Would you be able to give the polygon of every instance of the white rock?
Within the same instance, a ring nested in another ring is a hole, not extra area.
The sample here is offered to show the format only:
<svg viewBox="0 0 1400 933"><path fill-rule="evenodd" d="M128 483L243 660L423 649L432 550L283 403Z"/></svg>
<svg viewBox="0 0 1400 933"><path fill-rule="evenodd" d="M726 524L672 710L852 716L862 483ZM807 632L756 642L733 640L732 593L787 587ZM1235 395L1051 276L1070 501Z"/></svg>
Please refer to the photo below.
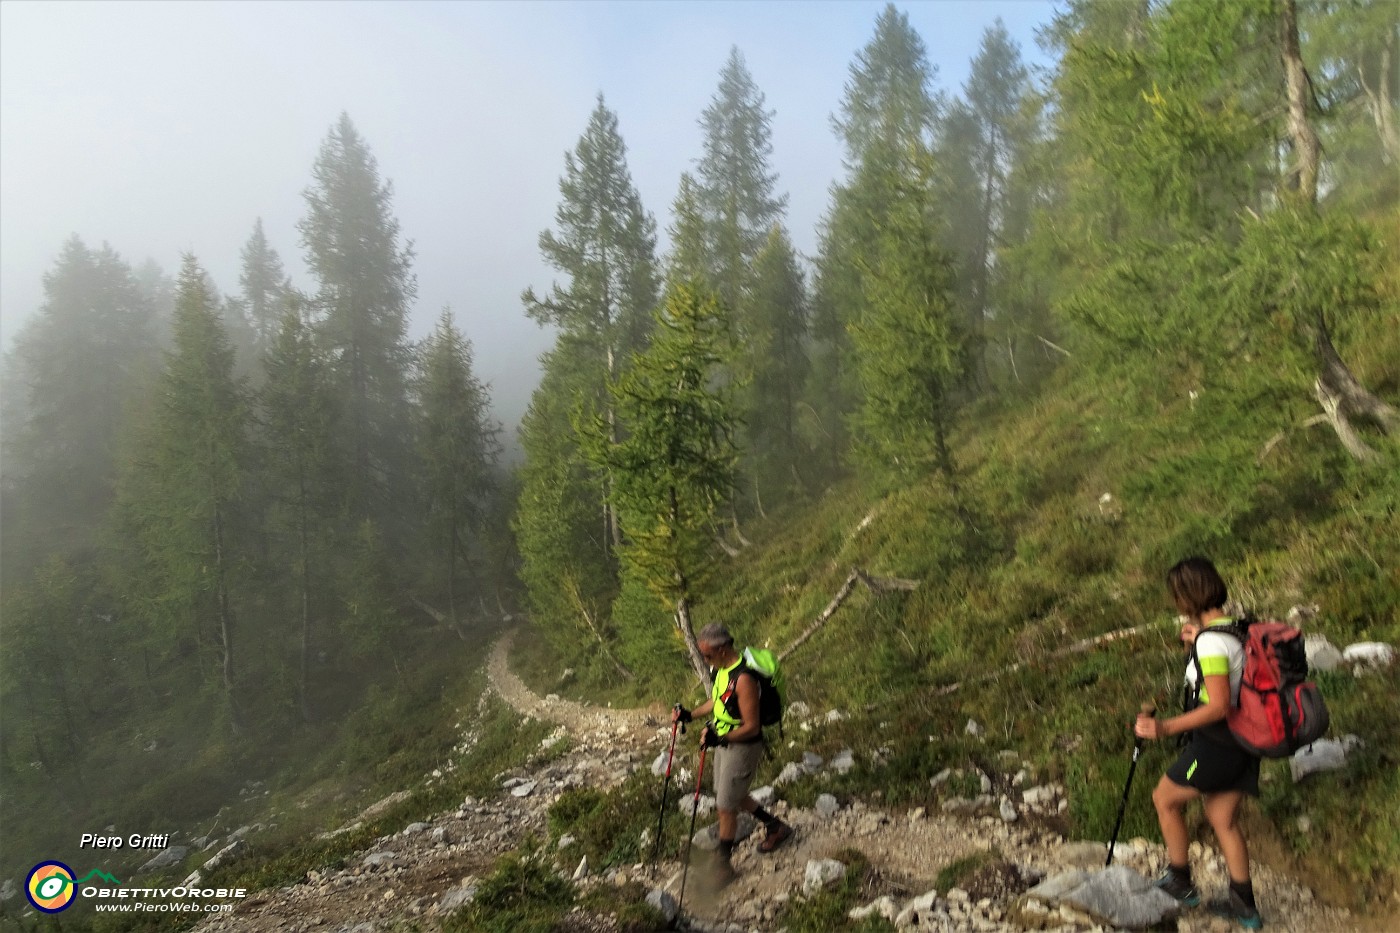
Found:
<svg viewBox="0 0 1400 933"><path fill-rule="evenodd" d="M837 722L845 720L847 717L838 709L832 709L827 713L825 718L826 722Z"/></svg>
<svg viewBox="0 0 1400 933"><path fill-rule="evenodd" d="M983 734L983 727L974 720L973 719L969 719L965 727L965 733L974 736L979 736Z"/></svg>
<svg viewBox="0 0 1400 933"><path fill-rule="evenodd" d="M477 892L477 886L473 884L455 888L447 892L438 903L438 912L447 913L457 910L473 900Z"/></svg>
<svg viewBox="0 0 1400 933"><path fill-rule="evenodd" d="M564 849L576 843L576 839L573 835L565 834L558 839L557 847L560 849Z"/></svg>
<svg viewBox="0 0 1400 933"><path fill-rule="evenodd" d="M1306 657L1310 669L1316 671L1329 671L1334 670L1342 666L1344 662L1344 655L1326 637L1318 633L1306 634L1304 640Z"/></svg>
<svg viewBox="0 0 1400 933"><path fill-rule="evenodd" d="M511 791L511 795L518 798L522 798L528 796L533 793L537 786L537 781L526 781L514 787Z"/></svg>
<svg viewBox="0 0 1400 933"><path fill-rule="evenodd" d="M841 774L847 774L854 766L853 750L849 748L844 748L830 762L829 767Z"/></svg>
<svg viewBox="0 0 1400 933"><path fill-rule="evenodd" d="M929 921L935 910L937 898L937 891L932 889L909 901L905 906L896 916L893 922L897 928L933 926Z"/></svg>
<svg viewBox="0 0 1400 933"><path fill-rule="evenodd" d="M805 752L801 764L802 768L809 773L814 772L821 767L824 761L822 757L812 752Z"/></svg>
<svg viewBox="0 0 1400 933"><path fill-rule="evenodd" d="M804 702L800 701L796 701L786 705L785 715L789 715L795 718L804 718L810 715L810 707Z"/></svg>
<svg viewBox="0 0 1400 933"><path fill-rule="evenodd" d="M844 877L847 867L841 862L831 859L809 860L804 873L803 890L804 894L810 895L823 887Z"/></svg>
<svg viewBox="0 0 1400 933"><path fill-rule="evenodd" d="M798 763L788 763L773 782L774 786L779 786L793 782L802 778L805 774L804 769Z"/></svg>
<svg viewBox="0 0 1400 933"><path fill-rule="evenodd" d="M820 794L815 803L814 808L819 815L828 819L835 815L840 809L840 805L836 798L830 794Z"/></svg>
<svg viewBox="0 0 1400 933"><path fill-rule="evenodd" d="M750 791L750 796L761 806L768 807L776 798L775 790L770 784Z"/></svg>
<svg viewBox="0 0 1400 933"><path fill-rule="evenodd" d="M1389 644L1376 642L1363 642L1350 645L1343 651L1343 659L1353 666L1354 673L1359 675L1370 670L1389 666L1394 663L1395 651Z"/></svg>
<svg viewBox="0 0 1400 933"><path fill-rule="evenodd" d="M947 781L951 777L953 772L951 768L945 768L929 780L930 786L936 788Z"/></svg>
<svg viewBox="0 0 1400 933"><path fill-rule="evenodd" d="M675 899L670 893L658 888L650 891L646 897L646 903L661 914L669 927L674 924L679 908Z"/></svg>
<svg viewBox="0 0 1400 933"><path fill-rule="evenodd" d="M864 907L852 908L848 913L848 918L859 921L867 918L874 914L892 922L898 915L899 909L897 903L890 895L884 895Z"/></svg>
<svg viewBox="0 0 1400 933"><path fill-rule="evenodd" d="M589 874L588 861L585 854L581 859L573 874L572 879L577 882L587 878Z"/></svg>
<svg viewBox="0 0 1400 933"><path fill-rule="evenodd" d="M655 776L659 777L665 774L671 755L669 750L660 752L651 765L651 773Z"/></svg>
<svg viewBox="0 0 1400 933"><path fill-rule="evenodd" d="M1314 773L1331 770L1337 770L1345 767L1346 751L1343 743L1330 739L1321 739L1299 750L1289 759L1292 779L1295 783Z"/></svg>
<svg viewBox="0 0 1400 933"><path fill-rule="evenodd" d="M1017 821L1018 815L1015 807L1007 797L1003 796L1000 801L999 810L1002 820L1009 823Z"/></svg>

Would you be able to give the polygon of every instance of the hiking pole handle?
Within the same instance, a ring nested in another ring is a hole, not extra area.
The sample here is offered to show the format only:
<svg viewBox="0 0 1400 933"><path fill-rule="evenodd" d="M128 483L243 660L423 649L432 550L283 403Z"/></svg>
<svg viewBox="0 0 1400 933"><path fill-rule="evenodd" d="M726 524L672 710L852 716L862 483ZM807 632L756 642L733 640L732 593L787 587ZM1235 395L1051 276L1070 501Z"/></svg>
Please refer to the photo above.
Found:
<svg viewBox="0 0 1400 933"><path fill-rule="evenodd" d="M1154 703L1150 702L1143 702L1140 707L1139 716L1149 718L1154 718L1156 714L1156 708ZM1143 747L1144 739L1136 736L1134 745L1135 755Z"/></svg>

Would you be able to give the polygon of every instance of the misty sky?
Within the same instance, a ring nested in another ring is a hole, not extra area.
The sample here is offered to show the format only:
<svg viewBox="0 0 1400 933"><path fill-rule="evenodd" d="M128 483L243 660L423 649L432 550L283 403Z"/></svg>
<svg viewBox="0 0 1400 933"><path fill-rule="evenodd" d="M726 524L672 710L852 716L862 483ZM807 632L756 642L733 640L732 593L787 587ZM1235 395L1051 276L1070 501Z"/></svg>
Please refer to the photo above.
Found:
<svg viewBox="0 0 1400 933"><path fill-rule="evenodd" d="M341 111L348 112L394 187L393 211L415 248L418 292L409 333L422 337L446 304L475 347L478 376L490 384L497 416L513 427L525 407L551 336L525 317L518 296L527 285L543 291L554 279L539 257L536 237L553 223L564 153L577 143L600 91L618 117L634 181L657 224L662 247L679 178L702 151L698 117L710 102L731 46L739 47L773 117L773 168L790 199L787 222L798 250L810 255L831 182L841 175L840 150L829 126L852 61L871 36L883 2L641 2L215 2L80 2L0 0L0 336L8 349L17 326L43 302L42 279L72 233L94 247L106 241L135 267L151 258L173 277L183 251L193 252L225 293L238 292L239 255L258 216L297 286L310 290L296 230L317 149ZM1048 0L926 0L897 4L926 42L938 89L958 93L985 29L1001 16L1028 65L1047 64L1033 37L1054 11Z"/></svg>

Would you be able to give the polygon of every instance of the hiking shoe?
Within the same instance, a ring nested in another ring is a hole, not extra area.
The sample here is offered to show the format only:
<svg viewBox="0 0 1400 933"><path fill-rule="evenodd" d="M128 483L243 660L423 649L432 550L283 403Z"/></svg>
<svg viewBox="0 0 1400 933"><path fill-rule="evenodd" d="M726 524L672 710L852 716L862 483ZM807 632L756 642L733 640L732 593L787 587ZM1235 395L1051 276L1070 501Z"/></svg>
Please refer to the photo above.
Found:
<svg viewBox="0 0 1400 933"><path fill-rule="evenodd" d="M730 883L738 876L729 859L717 858L711 867L709 875L709 881L714 890L722 889Z"/></svg>
<svg viewBox="0 0 1400 933"><path fill-rule="evenodd" d="M759 851L765 853L771 852L793 835L793 830L787 823L779 822L774 827L767 830L765 837L759 845Z"/></svg>
<svg viewBox="0 0 1400 933"><path fill-rule="evenodd" d="M1194 907L1200 904L1200 895L1198 890L1192 882L1181 879L1169 870L1154 885L1171 896L1179 902L1190 907Z"/></svg>
<svg viewBox="0 0 1400 933"><path fill-rule="evenodd" d="M1233 891L1229 891L1225 898L1209 902L1207 908L1212 914L1237 921L1241 927L1246 929L1257 930L1262 928L1262 919L1256 908L1251 907L1245 903L1241 897Z"/></svg>

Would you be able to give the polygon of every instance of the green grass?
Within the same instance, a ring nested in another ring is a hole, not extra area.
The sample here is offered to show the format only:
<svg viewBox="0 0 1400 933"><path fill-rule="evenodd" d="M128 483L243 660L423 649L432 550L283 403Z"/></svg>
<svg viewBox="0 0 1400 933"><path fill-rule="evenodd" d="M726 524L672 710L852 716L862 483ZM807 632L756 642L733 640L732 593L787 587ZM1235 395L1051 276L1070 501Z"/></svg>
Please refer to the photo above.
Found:
<svg viewBox="0 0 1400 933"><path fill-rule="evenodd" d="M695 625L723 619L742 641L782 650L817 616L855 565L877 574L919 579L917 591L877 596L859 588L821 630L786 660L790 698L852 717L806 734L788 727L788 737L825 755L850 745L862 762L880 745L892 749L882 770L859 768L822 788L910 805L937 804L927 778L1009 748L1034 765L1038 779L1061 781L1069 791L1070 809L1058 822L1069 836L1106 841L1121 800L1132 749L1130 723L1141 701L1173 710L1183 667L1162 578L1168 565L1193 552L1212 556L1237 595L1263 614L1281 617L1296 603L1321 607L1314 629L1341 647L1358 640L1400 641L1400 443L1367 433L1388 458L1378 466L1354 463L1325 426L1299 427L1315 409L1308 396L1288 394L1246 367L1238 371L1182 372L1152 383L1113 372L1058 375L1039 397L1023 404L985 404L969 415L955 442L966 524L938 476L890 489L856 479L744 526L753 546L725 568L694 610ZM1354 732L1366 743L1344 770L1293 786L1285 763L1264 763L1265 793L1246 810L1256 856L1306 877L1326 899L1356 909L1387 901L1400 879L1400 774L1393 749L1400 746L1400 709L1392 673L1368 679L1322 674L1336 736ZM580 666L576 691L599 700L695 698L696 691L678 650L625 684ZM1394 398L1400 387L1400 334L1392 319L1364 323L1344 351L1363 380ZM1137 765L1121 836L1159 838L1149 796L1171 750L1152 746ZM1144 633L1059 659L1048 655L1080 639L1144 625ZM818 789L802 781L783 790L791 803L810 803ZM982 740L962 734L969 717L987 728ZM555 671L574 663L565 653L551 658ZM1285 437L1261 458L1266 443L1280 430Z"/></svg>

